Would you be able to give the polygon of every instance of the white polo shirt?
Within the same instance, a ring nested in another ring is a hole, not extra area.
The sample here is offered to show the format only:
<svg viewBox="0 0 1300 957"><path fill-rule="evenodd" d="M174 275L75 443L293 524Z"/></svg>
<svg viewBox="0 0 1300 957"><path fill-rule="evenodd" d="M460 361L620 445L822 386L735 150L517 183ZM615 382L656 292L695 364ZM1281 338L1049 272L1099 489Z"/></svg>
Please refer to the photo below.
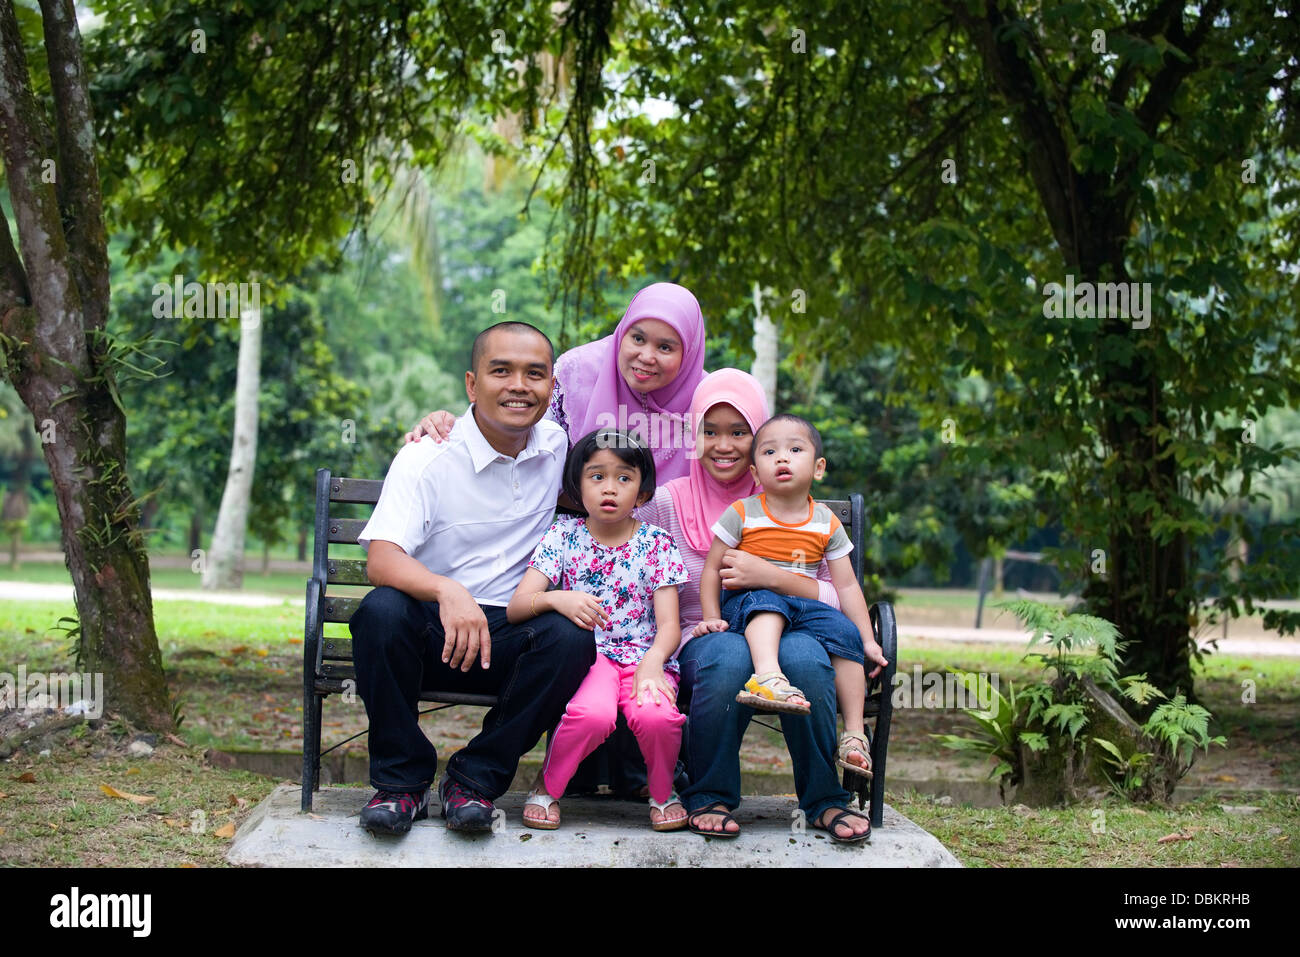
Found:
<svg viewBox="0 0 1300 957"><path fill-rule="evenodd" d="M495 450L485 439L473 417L473 405L457 420L450 435L439 444L428 438L404 446L392 461L373 514L357 540L368 550L372 540L391 541L433 573L453 579L465 587L480 605L507 606L539 541L552 523L568 446L567 432L554 422L544 418L532 428L526 447L514 459Z"/></svg>

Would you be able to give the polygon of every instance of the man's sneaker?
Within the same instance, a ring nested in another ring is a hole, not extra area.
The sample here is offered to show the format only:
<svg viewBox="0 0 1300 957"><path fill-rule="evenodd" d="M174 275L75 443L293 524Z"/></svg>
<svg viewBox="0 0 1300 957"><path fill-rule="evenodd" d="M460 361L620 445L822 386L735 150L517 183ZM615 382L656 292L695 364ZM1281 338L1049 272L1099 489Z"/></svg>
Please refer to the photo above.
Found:
<svg viewBox="0 0 1300 957"><path fill-rule="evenodd" d="M427 819L430 797L428 788L418 792L399 792L379 790L359 815L361 827L373 833L402 834L409 832L413 821Z"/></svg>
<svg viewBox="0 0 1300 957"><path fill-rule="evenodd" d="M452 830L479 831L491 831L494 809L493 803L476 792L464 787L444 774L439 784L439 795L441 806L441 816L446 819L448 828Z"/></svg>

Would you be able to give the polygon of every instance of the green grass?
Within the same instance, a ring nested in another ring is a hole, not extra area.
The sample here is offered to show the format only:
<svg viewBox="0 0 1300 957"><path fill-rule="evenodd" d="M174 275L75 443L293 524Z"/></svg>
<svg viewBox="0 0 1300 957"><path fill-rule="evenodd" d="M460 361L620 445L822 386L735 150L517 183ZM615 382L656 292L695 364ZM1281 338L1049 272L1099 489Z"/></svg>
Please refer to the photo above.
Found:
<svg viewBox="0 0 1300 957"><path fill-rule="evenodd" d="M273 571L265 576L257 571L245 571L242 590L249 592L280 594L297 598L303 598L309 573ZM26 561L16 570L0 564L0 580L52 584L71 585L71 578L65 565L58 562L38 562ZM164 567L154 563L151 567L151 584L156 589L197 590L201 588L201 577L188 567ZM246 567L259 568L259 564L250 558Z"/></svg>
<svg viewBox="0 0 1300 957"><path fill-rule="evenodd" d="M250 774L206 767L198 756L205 747L292 751L299 747L303 609L295 605L255 608L172 601L155 603L155 619L169 684L180 697L185 719L179 733L190 749L165 744L148 760L126 758L108 728L78 730L80 738L56 746L47 760L19 751L0 780L0 865L219 865L228 842L214 836L220 824L248 813L230 803L231 794L255 804L275 783ZM1126 806L1111 799L1072 808L1021 810L942 806L926 795L890 793L891 804L942 840L965 863L972 866L1296 866L1293 832L1300 809L1294 793L1204 799L1171 808ZM1212 658L1198 671L1197 692L1216 717L1211 731L1228 735L1231 749L1245 749L1267 775L1269 786L1295 789L1300 783L1300 744L1293 734L1300 709L1300 660L1291 658ZM50 628L74 610L71 602L0 601L0 671L71 670L67 638ZM934 643L911 648L904 642L898 666L908 672L917 663L927 672L952 668L997 673L1001 682L1031 680L1040 670L1017 649L980 644ZM955 774L983 778L983 767L939 747L930 734L961 730L958 712L917 709L896 712L890 756L947 758ZM364 727L364 710L332 698L325 713L327 744ZM446 746L461 744L476 731L480 712L456 709L432 717ZM103 794L100 784L158 799L142 807ZM1264 809L1250 816L1224 814L1218 803L1250 803ZM198 835L187 827L195 810L202 811L208 830ZM1156 843L1171 833L1190 834L1191 840ZM13 781L27 769L37 777L34 785ZM1242 701L1244 682L1251 682L1255 701Z"/></svg>
<svg viewBox="0 0 1300 957"><path fill-rule="evenodd" d="M1249 815L1228 814L1219 808L1222 803L1243 804L1211 797L1175 807L1131 806L1109 798L1097 804L1060 809L990 808L939 805L930 795L889 793L890 805L939 839L967 867L1295 867L1300 861L1297 819L1300 815L1300 798L1293 794L1260 795L1244 803L1261 808ZM1160 843L1160 839L1176 833L1190 838Z"/></svg>
<svg viewBox="0 0 1300 957"><path fill-rule="evenodd" d="M230 839L221 828L239 824L277 783L252 773L206 767L199 751L164 743L150 757L130 757L121 752L127 739L115 739L108 726L95 731L82 724L53 746L47 759L21 752L4 765L5 773L0 782L0 866L150 867L223 866ZM106 795L104 785L124 793L153 798L147 805Z"/></svg>

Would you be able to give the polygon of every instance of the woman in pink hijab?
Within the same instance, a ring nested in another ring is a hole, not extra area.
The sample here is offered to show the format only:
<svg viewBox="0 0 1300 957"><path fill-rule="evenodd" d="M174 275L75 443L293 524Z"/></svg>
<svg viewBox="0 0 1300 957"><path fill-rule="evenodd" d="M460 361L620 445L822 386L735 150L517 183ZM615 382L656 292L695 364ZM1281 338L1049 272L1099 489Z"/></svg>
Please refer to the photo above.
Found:
<svg viewBox="0 0 1300 957"><path fill-rule="evenodd" d="M705 330L701 311L695 296L679 284L663 282L649 285L635 294L612 335L567 351L555 361L555 383L547 415L567 430L571 444L597 428L617 428L639 433L651 448L659 482L688 475L692 434L689 413L692 396L704 377ZM406 440L411 441L431 433L437 442L449 434L455 418L441 410L426 416Z"/></svg>
<svg viewBox="0 0 1300 957"><path fill-rule="evenodd" d="M760 491L749 470L753 433L770 415L758 380L737 369L721 369L707 376L695 391L690 412L697 432L688 474L659 487L653 499L635 514L644 521L659 525L673 536L691 580L678 588L683 642L677 654L682 670L682 698L689 696L688 772L691 782L681 793L693 832L725 838L737 836L740 827L730 813L740 804L740 745L754 710L735 702L735 693L753 668L744 634L724 631L689 637L701 617L699 582L712 537L711 527L730 503ZM800 806L812 827L830 831L837 842L863 841L870 830L869 818L846 810L849 794L842 786L835 762L837 742L836 705L832 666L825 650L815 635L789 631L780 640L781 671L804 691L813 708L810 716L780 716L792 761ZM733 549L727 551L721 574L725 588L763 588L817 600L838 608L839 602L824 559L815 580L784 570L758 557Z"/></svg>

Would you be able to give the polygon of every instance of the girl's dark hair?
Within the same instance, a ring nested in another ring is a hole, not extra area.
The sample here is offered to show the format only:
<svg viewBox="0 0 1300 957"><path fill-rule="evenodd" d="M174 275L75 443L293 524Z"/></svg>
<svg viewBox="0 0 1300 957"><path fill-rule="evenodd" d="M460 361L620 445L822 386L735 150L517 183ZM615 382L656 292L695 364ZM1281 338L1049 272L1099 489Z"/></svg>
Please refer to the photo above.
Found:
<svg viewBox="0 0 1300 957"><path fill-rule="evenodd" d="M581 483L583 470L588 461L601 449L609 449L624 463L639 469L641 481L638 493L638 501L644 495L653 496L656 486L655 468L653 457L647 445L639 438L624 430L606 428L593 431L577 441L568 454L563 475L563 490L577 505L582 506Z"/></svg>

